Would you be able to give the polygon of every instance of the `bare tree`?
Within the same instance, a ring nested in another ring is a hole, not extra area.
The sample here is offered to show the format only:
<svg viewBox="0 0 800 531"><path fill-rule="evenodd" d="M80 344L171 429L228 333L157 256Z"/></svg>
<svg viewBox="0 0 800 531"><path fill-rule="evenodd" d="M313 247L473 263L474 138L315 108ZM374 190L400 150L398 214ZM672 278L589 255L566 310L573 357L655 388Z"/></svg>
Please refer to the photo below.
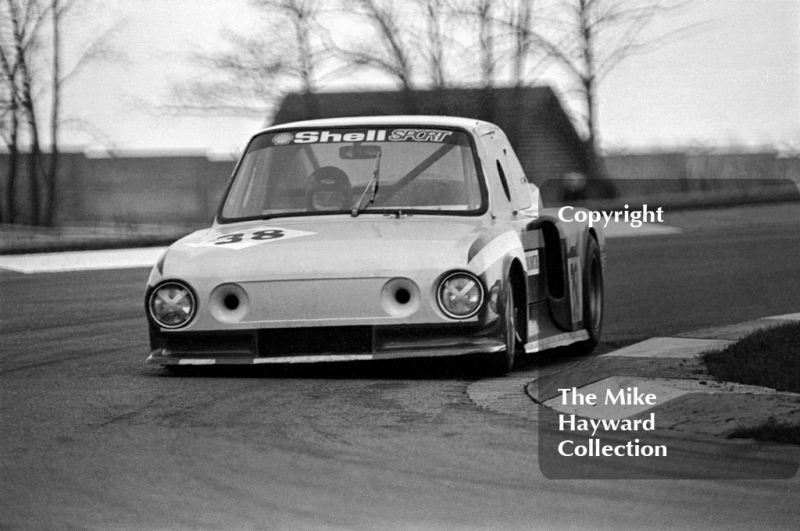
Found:
<svg viewBox="0 0 800 531"><path fill-rule="evenodd" d="M21 156L25 152L27 160L27 182L29 223L50 226L54 225L59 157L58 137L61 125L61 101L64 88L90 61L103 57L113 57L109 43L113 28L93 40L79 57L78 61L65 71L61 54L61 32L64 16L78 4L75 0L0 0L0 65L3 99L2 125L3 139L9 152L8 174L6 178L7 204L3 219L10 222L18 221L16 199ZM50 142L50 157L44 157L41 142L42 130L49 130Z"/></svg>
<svg viewBox="0 0 800 531"><path fill-rule="evenodd" d="M320 22L324 3L320 0L251 0L251 4L262 17L263 28L257 35L246 35L230 30L222 32L227 44L226 50L201 52L193 55L192 60L201 70L195 79L174 84L175 105L180 111L215 112L222 114L249 114L264 115L270 112L274 103L288 90L297 90L306 94L307 112L316 114L316 101L313 95L324 77L321 68L329 54L327 31Z"/></svg>
<svg viewBox="0 0 800 531"><path fill-rule="evenodd" d="M621 62L634 55L648 52L686 35L691 28L683 28L652 38L643 38L644 31L657 17L686 5L684 0L560 0L550 15L554 31L530 33L530 39L561 67L573 81L583 108L581 119L587 133L587 147L595 154L598 142L597 119L597 89L609 73Z"/></svg>
<svg viewBox="0 0 800 531"><path fill-rule="evenodd" d="M467 23L461 33L466 36L466 48L472 56L477 57L477 62L474 66L480 86L489 87L501 84L509 84L519 87L532 84L543 67L545 54L537 45L538 35L534 29L538 21L545 25L550 22L543 17L543 9L536 0L471 0L456 3L458 16Z"/></svg>
<svg viewBox="0 0 800 531"><path fill-rule="evenodd" d="M4 195L5 203L0 202L0 222L14 223L16 215L15 211L16 181L18 170L19 139L20 125L20 92L18 88L18 62L16 58L16 48L13 44L13 27L11 23L11 16L10 5L7 1L0 4L0 134L8 152L8 163L4 186Z"/></svg>
<svg viewBox="0 0 800 531"><path fill-rule="evenodd" d="M338 24L335 35L320 22L323 0L250 0L264 16L264 30L254 37L228 32L229 47L226 51L200 54L196 58L207 69L203 78L182 84L177 92L192 95L194 107L184 104L182 110L268 113L285 92L295 89L313 95L325 75L327 79L365 72L377 73L395 82L405 96L405 112L419 112L414 91L420 86L442 87L457 84L478 84L484 89L481 116L489 121L494 118L494 86L508 79L517 89L533 82L546 65L557 65L571 80L583 113L578 118L587 132L587 147L594 154L597 143L597 91L605 76L625 58L661 46L677 35L672 33L653 39L643 39L644 30L658 15L681 6L688 0L340 0L323 4L340 8L332 14L350 19L347 24ZM315 115L315 98L310 98L306 115Z"/></svg>
<svg viewBox="0 0 800 531"><path fill-rule="evenodd" d="M534 41L534 22L539 15L534 0L470 0L457 3L459 16L466 24L463 32L466 36L468 49L478 60L473 66L479 84L483 89L482 107L481 114L483 119L490 121L495 120L495 86L509 83L518 89L533 82L536 70L532 67L541 62L542 54ZM521 90L516 90L516 97L519 99ZM511 132L515 136L517 124Z"/></svg>
<svg viewBox="0 0 800 531"><path fill-rule="evenodd" d="M506 0L498 5L497 10L496 22L500 28L500 39L504 44L500 63L510 63L510 81L516 87L521 87L531 82L528 66L537 50L532 38L534 31L534 22L536 17L534 0Z"/></svg>
<svg viewBox="0 0 800 531"><path fill-rule="evenodd" d="M346 14L354 19L358 28L364 28L355 34L351 33L344 39L342 34L337 35L342 42L338 45L339 74L371 70L394 80L406 96L406 112L414 113L419 110L413 92L423 86L438 89L464 82L465 71L472 69L472 61L467 59L474 50L459 40L460 24L465 18L463 0L343 0L343 7ZM490 0L481 0L488 5Z"/></svg>
<svg viewBox="0 0 800 531"><path fill-rule="evenodd" d="M23 133L29 138L28 189L31 222L37 225L40 221L40 200L39 193L41 181L40 168L41 158L37 117L38 106L34 91L34 58L41 47L40 32L45 20L48 9L37 2L16 0L4 0L2 5L3 21L0 46L1 62L13 112L7 147L8 146L12 163L7 181L13 195L9 195L9 210L14 218L16 213L15 202L18 165Z"/></svg>
<svg viewBox="0 0 800 531"><path fill-rule="evenodd" d="M13 223L15 218L16 177L18 172L19 135L19 94L16 87L17 65L11 63L4 50L0 47L0 136L7 148L8 154L8 162L4 186L4 200L0 201L0 222Z"/></svg>
<svg viewBox="0 0 800 531"><path fill-rule="evenodd" d="M339 75L349 72L362 70L374 70L396 81L404 94L407 113L417 113L417 105L413 92L415 88L415 37L419 34L409 27L414 17L409 17L409 11L402 11L402 3L391 0L344 0L344 10L366 25L365 31L345 44L336 45L337 57L343 64L337 71Z"/></svg>
<svg viewBox="0 0 800 531"><path fill-rule="evenodd" d="M447 85L446 66L446 45L453 40L447 38L444 27L447 22L450 8L446 0L417 0L424 15L427 46L421 50L427 62L431 85L434 89L443 88Z"/></svg>
<svg viewBox="0 0 800 531"><path fill-rule="evenodd" d="M315 92L329 80L366 72L377 73L396 82L406 96L406 112L412 113L418 111L413 90L426 81L435 88L448 84L447 62L448 50L456 42L446 26L453 9L451 0L340 0L336 2L320 0L251 0L250 4L262 15L262 29L256 34L245 34L228 30L223 35L227 43L225 49L193 54L194 63L200 67L199 76L173 83L174 103L170 108L182 112L218 112L222 114L269 114L283 95L292 89L306 94L306 116L318 115ZM322 21L326 15L348 19L347 23L339 24L335 36Z"/></svg>
<svg viewBox="0 0 800 531"><path fill-rule="evenodd" d="M502 41L502 26L499 22L505 7L498 2L491 0L471 0L458 4L457 14L466 24L464 33L467 37L466 49L477 58L477 64L472 65L476 70L478 82L483 90L480 106L480 117L487 121L495 121L495 88L500 67L501 59L498 52L505 45Z"/></svg>
<svg viewBox="0 0 800 531"><path fill-rule="evenodd" d="M534 41L534 25L540 17L534 0L504 0L495 4L493 22L497 27L497 63L496 70L507 68L509 81L514 88L512 97L516 108L522 109L522 88L536 81L537 68L542 66L545 57ZM518 148L519 134L526 117L521 113L516 113L507 126L510 139Z"/></svg>
<svg viewBox="0 0 800 531"><path fill-rule="evenodd" d="M62 52L62 32L66 18L70 16L79 17L84 15L86 10L92 7L89 3L78 0L50 0L49 12L51 36L50 45L51 49L49 60L51 69L49 90L50 94L49 124L50 128L50 151L49 164L46 171L46 193L43 198L44 212L43 224L54 227L57 210L58 188L58 174L60 159L59 135L67 122L62 115L62 101L64 93L73 79L77 78L88 65L98 62L112 62L119 64L127 60L127 56L115 46L114 39L124 22L118 22L104 29L91 39L83 42L74 64L65 64Z"/></svg>
<svg viewBox="0 0 800 531"><path fill-rule="evenodd" d="M485 87L490 87L494 84L495 65L496 67L494 24L492 9L492 0L477 0L474 13L472 13L477 22L480 48L480 71L482 81Z"/></svg>
<svg viewBox="0 0 800 531"><path fill-rule="evenodd" d="M483 88L491 88L495 83L495 74L497 70L498 59L496 55L497 19L496 21L497 3L490 0L471 0L456 3L455 13L462 23L461 32L465 39L464 48L465 54L461 54L461 60L462 83L469 82L467 77L474 77ZM469 66L464 57L474 56L477 61ZM473 76L469 76L469 72L473 73Z"/></svg>
<svg viewBox="0 0 800 531"><path fill-rule="evenodd" d="M59 152L59 146L58 142L61 106L62 83L61 74L62 59L61 54L61 24L64 6L58 0L51 0L52 32L52 63L51 82L52 86L51 95L50 128L50 163L47 175L48 186L45 201L45 216L44 225L53 226L55 222L57 180L58 176Z"/></svg>

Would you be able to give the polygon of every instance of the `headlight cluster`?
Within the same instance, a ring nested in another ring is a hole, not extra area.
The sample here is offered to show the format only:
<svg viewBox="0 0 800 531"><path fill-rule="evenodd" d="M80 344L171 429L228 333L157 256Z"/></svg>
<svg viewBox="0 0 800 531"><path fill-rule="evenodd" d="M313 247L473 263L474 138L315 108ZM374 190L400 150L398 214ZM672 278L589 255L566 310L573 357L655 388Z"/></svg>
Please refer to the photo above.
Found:
<svg viewBox="0 0 800 531"><path fill-rule="evenodd" d="M194 315L196 308L196 303L194 295L188 287L178 282L167 282L154 289L149 298L148 305L150 314L157 324L163 328L168 328L172 329L181 327L188 323Z"/></svg>
<svg viewBox="0 0 800 531"><path fill-rule="evenodd" d="M479 311L484 299L484 289L479 279L470 273L464 272L455 272L446 277L441 281L437 293L438 303L443 312L450 317L457 319L465 319L473 316Z"/></svg>

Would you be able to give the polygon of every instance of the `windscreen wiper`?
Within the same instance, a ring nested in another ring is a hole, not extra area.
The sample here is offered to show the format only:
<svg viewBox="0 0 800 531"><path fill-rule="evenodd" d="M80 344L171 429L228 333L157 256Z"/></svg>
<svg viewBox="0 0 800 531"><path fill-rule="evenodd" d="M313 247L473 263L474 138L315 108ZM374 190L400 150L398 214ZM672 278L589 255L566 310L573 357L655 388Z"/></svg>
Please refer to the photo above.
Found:
<svg viewBox="0 0 800 531"><path fill-rule="evenodd" d="M379 151L378 153L372 177L357 203L353 207L351 211L351 216L355 217L370 204L374 202L378 190L379 184L381 154ZM364 205L364 201L371 188L372 192L368 202Z"/></svg>

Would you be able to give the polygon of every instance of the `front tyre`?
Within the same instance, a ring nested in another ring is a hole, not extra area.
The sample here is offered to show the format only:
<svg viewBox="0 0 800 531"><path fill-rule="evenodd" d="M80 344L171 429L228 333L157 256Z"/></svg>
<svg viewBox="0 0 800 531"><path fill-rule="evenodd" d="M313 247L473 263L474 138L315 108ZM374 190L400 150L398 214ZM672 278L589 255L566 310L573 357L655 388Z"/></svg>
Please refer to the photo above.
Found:
<svg viewBox="0 0 800 531"><path fill-rule="evenodd" d="M488 374L495 376L502 376L513 368L519 344L517 333L517 313L514 300L513 289L509 281L503 293L503 302L502 325L505 342L505 351L492 354L488 364Z"/></svg>
<svg viewBox="0 0 800 531"><path fill-rule="evenodd" d="M583 318L584 328L590 336L587 340L577 343L569 347L570 355L583 356L591 354L599 343L602 332L602 328L604 301L604 288L602 264L599 246L595 238L589 235L587 243L582 282L583 292Z"/></svg>

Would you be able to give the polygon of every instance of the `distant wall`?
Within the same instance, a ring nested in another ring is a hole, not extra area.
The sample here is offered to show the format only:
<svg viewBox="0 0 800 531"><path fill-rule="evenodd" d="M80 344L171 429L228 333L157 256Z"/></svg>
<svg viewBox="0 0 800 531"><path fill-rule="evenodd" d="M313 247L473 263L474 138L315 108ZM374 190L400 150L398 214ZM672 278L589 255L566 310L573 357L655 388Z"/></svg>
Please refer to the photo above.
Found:
<svg viewBox="0 0 800 531"><path fill-rule="evenodd" d="M235 160L212 160L205 156L188 155L88 157L81 153L61 154L58 187L57 220L59 224L82 223L137 223L194 226L203 226L210 223L235 164ZM606 169L621 197L648 196L660 194L697 194L716 190L721 184L730 187L729 179L740 179L743 187L757 187L776 179L791 179L800 183L800 158L782 158L773 153L691 154L675 152L669 153L630 154L609 155L604 158ZM17 222L30 223L25 177L19 179L16 193L18 208ZM4 210L7 205L6 188L8 156L0 152L0 197Z"/></svg>
<svg viewBox="0 0 800 531"><path fill-rule="evenodd" d="M60 155L59 163L57 210L56 218L59 224L72 223L138 223L186 225L206 225L212 220L227 182L235 165L234 160L210 160L207 156L177 155L120 156L98 158L73 153ZM27 198L27 174L23 173L17 190L18 220L26 221L30 216ZM0 153L0 166L3 176L0 190L6 191L7 155Z"/></svg>
<svg viewBox="0 0 800 531"><path fill-rule="evenodd" d="M624 195L645 195L659 193L689 193L711 190L724 186L730 187L728 180L740 180L743 187L756 187L778 179L790 179L800 182L800 158L785 158L771 152L749 153L718 153L696 154L677 152L656 153L610 155L604 156L604 163L609 177L613 180L618 192Z"/></svg>

